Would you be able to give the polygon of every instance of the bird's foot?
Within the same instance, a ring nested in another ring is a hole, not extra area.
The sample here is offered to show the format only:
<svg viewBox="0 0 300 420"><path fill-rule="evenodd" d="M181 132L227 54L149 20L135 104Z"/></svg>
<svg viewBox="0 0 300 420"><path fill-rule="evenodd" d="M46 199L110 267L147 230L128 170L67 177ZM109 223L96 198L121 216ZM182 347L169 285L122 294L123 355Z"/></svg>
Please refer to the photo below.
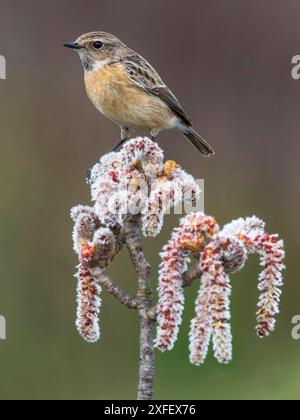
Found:
<svg viewBox="0 0 300 420"><path fill-rule="evenodd" d="M92 166L86 170L86 181L89 186L91 184L91 180L92 172L94 168L96 165L101 163L101 161L102 157L100 157L96 163Z"/></svg>
<svg viewBox="0 0 300 420"><path fill-rule="evenodd" d="M117 152L121 149L124 144L129 140L127 139L122 139L114 148L110 150L110 153Z"/></svg>
<svg viewBox="0 0 300 420"><path fill-rule="evenodd" d="M92 172L94 166L86 170L86 182L89 186L90 184Z"/></svg>

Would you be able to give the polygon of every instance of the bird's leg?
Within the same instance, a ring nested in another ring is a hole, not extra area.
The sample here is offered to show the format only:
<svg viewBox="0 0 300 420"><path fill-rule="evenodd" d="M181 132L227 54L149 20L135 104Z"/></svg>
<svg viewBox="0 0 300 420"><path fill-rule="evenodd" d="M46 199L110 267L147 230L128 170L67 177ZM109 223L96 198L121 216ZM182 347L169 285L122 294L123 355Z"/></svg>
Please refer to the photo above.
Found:
<svg viewBox="0 0 300 420"><path fill-rule="evenodd" d="M112 150L112 152L116 152L121 149L122 146L128 141L129 137L129 129L127 128L122 128L121 131L121 140Z"/></svg>
<svg viewBox="0 0 300 420"><path fill-rule="evenodd" d="M86 182L89 186L91 179L92 171L94 166L90 167L90 168L86 170Z"/></svg>
<svg viewBox="0 0 300 420"><path fill-rule="evenodd" d="M156 142L156 138L158 135L160 131L161 130L156 129L152 129L151 132L151 140L155 142Z"/></svg>

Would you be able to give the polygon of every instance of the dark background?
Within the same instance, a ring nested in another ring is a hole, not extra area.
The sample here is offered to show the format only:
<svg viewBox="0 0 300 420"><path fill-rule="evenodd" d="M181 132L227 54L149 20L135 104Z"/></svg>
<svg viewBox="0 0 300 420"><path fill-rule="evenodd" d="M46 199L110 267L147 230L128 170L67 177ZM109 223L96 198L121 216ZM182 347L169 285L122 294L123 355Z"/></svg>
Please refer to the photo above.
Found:
<svg viewBox="0 0 300 420"><path fill-rule="evenodd" d="M0 81L0 192L0 313L6 316L8 340L0 343L0 399L134 399L136 394L138 351L138 326L135 314L120 306L104 292L101 319L102 341L94 346L85 344L77 334L75 327L75 280L73 275L77 261L72 249L69 210L74 204L89 204L89 192L84 180L85 169L119 140L119 129L98 114L89 102L84 91L81 64L75 55L61 44L89 31L102 30L116 34L126 43L149 59L186 107L200 133L207 138L218 154L215 159L205 160L176 132L163 133L159 140L168 158L178 160L185 169L206 181L206 210L222 224L240 216L256 215L266 220L270 232L278 232L286 241L288 269L277 330L269 339L259 340L254 331L257 295L258 260L253 256L243 272L233 277L232 320L234 335L234 360L230 366L221 366L210 356L204 367L196 368L188 363L188 325L193 313L197 285L187 291L186 316L177 346L173 352L157 356L156 399L221 399L300 398L300 343L291 339L291 318L300 312L299 262L299 117L300 83L291 79L291 58L300 52L300 0L198 0L89 0L37 1L0 0L0 53L7 58L7 81ZM170 216L159 239L145 241L146 252L153 265L153 286L157 281L158 254L177 221ZM127 290L135 292L135 277L125 252L115 262L109 273Z"/></svg>

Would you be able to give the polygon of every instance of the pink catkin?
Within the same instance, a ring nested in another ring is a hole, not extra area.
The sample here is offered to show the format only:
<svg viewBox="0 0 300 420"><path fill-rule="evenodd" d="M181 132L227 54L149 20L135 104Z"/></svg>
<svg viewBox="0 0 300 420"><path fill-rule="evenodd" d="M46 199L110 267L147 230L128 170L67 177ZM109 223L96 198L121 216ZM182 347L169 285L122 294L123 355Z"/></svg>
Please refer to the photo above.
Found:
<svg viewBox="0 0 300 420"><path fill-rule="evenodd" d="M190 339L190 359L191 363L198 366L205 362L209 347L209 345L212 333L212 323L210 307L210 276L205 273L202 277L202 282L196 302L196 317L192 320L191 324Z"/></svg>
<svg viewBox="0 0 300 420"><path fill-rule="evenodd" d="M281 293L280 287L283 286L282 270L285 268L283 261L285 257L284 246L283 241L279 241L276 235L265 234L258 242L258 248L261 258L261 265L263 266L263 270L259 278L259 284L258 288L261 293L258 306L257 319L258 324L256 329L258 337L265 337L274 331L276 322L275 317L279 312L279 308Z"/></svg>
<svg viewBox="0 0 300 420"><path fill-rule="evenodd" d="M115 254L115 238L113 233L110 229L101 227L99 219L91 208L79 206L72 210L72 217L75 223L73 232L74 248L78 255L79 263L79 268L76 276L78 280L77 290L78 302L76 326L81 336L88 342L93 343L99 340L100 336L99 319L99 315L101 303L101 287L97 280L97 275L104 271L112 260Z"/></svg>
<svg viewBox="0 0 300 420"><path fill-rule="evenodd" d="M81 254L81 246L82 242L87 242L92 241L95 231L99 228L100 222L93 208L86 206L76 206L71 211L71 216L74 222L73 235L72 234L73 239L74 249L77 254Z"/></svg>
<svg viewBox="0 0 300 420"><path fill-rule="evenodd" d="M224 229L225 235L237 238L245 248L246 252L250 254L259 253L263 270L259 277L259 284L258 288L261 293L258 305L259 309L257 313L257 328L256 326L257 335L262 338L268 336L274 331L276 323L275 317L279 312L280 297L282 293L280 287L284 286L282 272L286 266L283 263L285 257L284 242L278 239L278 235L272 235L265 232L265 223L256 217L239 219L228 224Z"/></svg>
<svg viewBox="0 0 300 420"><path fill-rule="evenodd" d="M147 138L140 137L135 139L128 141L120 153L122 162L128 167L132 168L136 166L136 164L140 164L147 177L151 178L155 178L162 169L163 167L164 154L162 150L158 145L158 144Z"/></svg>
<svg viewBox="0 0 300 420"><path fill-rule="evenodd" d="M182 320L182 315L184 307L184 295L182 274L186 271L189 258L187 251L194 251L196 247L200 250L204 243L205 239L209 238L218 230L218 226L213 218L206 216L201 213L197 213L188 216L182 219L180 227L174 231L170 241L164 249L161 255L162 259L162 263L160 267L159 282L159 286L158 290L159 294L158 315L158 323L156 343L156 347L163 351L172 349L176 341Z"/></svg>
<svg viewBox="0 0 300 420"><path fill-rule="evenodd" d="M101 287L92 276L90 271L81 264L77 275L78 279L78 286L77 290L78 296L78 304L76 326L81 336L89 343L96 343L100 338L99 318L98 320L101 304Z"/></svg>
<svg viewBox="0 0 300 420"><path fill-rule="evenodd" d="M155 237L161 232L164 222L165 215L174 207L183 202L195 202L199 199L201 192L200 188L195 179L180 168L178 168L171 172L170 176L153 183L150 196L144 211L142 223L143 232L146 237Z"/></svg>
<svg viewBox="0 0 300 420"><path fill-rule="evenodd" d="M148 184L159 176L163 168L163 152L156 143L146 138L138 138L129 141L120 152L109 154L103 157L99 163L93 168L90 181L93 201L95 201L95 210L99 217L102 224L107 227L114 227L118 225L122 226L126 217L130 214L138 214L145 208L148 197Z"/></svg>
<svg viewBox="0 0 300 420"><path fill-rule="evenodd" d="M129 214L142 214L142 231L145 236L157 236L162 229L165 215L175 206L184 201L196 203L201 193L199 185L194 178L179 167L175 162L169 161L164 164L164 155L162 149L154 142L149 139L141 137L128 141L120 152L107 154L92 169L90 182L92 195L92 199L95 203L95 212L103 226L112 228L123 225Z"/></svg>
<svg viewBox="0 0 300 420"><path fill-rule="evenodd" d="M235 273L243 268L247 260L248 254L259 253L263 270L259 278L259 289L261 293L257 315L258 324L257 333L259 337L264 337L270 334L275 328L275 317L279 312L279 307L281 292L280 288L283 284L282 271L285 267L283 263L285 255L283 241L279 241L277 235L270 235L265 232L265 223L255 217L236 220L227 225L220 231L214 219L200 213L187 216L182 220L179 228L175 230L169 242L161 255L162 261L160 273L159 287L158 326L156 345L162 350L172 349L176 340L181 322L184 304L183 283L183 274L187 267L189 259L189 251L200 252L200 270L202 274L202 281L196 303L196 315L191 324L190 341L190 359L193 364L200 365L204 362L208 351L210 340L212 338L215 357L221 363L229 363L232 358L232 335L230 323L230 305L231 289L229 273Z"/></svg>
<svg viewBox="0 0 300 420"><path fill-rule="evenodd" d="M174 243L170 243L168 248L167 246L162 255L163 261L161 265L159 279L159 286L158 290L159 294L158 317L158 330L156 342L156 347L163 351L172 349L177 338L178 332L182 319L182 314L184 306L184 297L182 281L182 274L186 268L186 261L179 248L178 250Z"/></svg>
<svg viewBox="0 0 300 420"><path fill-rule="evenodd" d="M231 326L229 322L231 318L230 311L230 307L231 287L229 277L224 270L220 256L215 262L215 274L211 286L211 303L212 331L213 347L215 356L219 363L228 364L232 359L232 339Z"/></svg>
<svg viewBox="0 0 300 420"><path fill-rule="evenodd" d="M225 272L224 267L223 260L225 252L228 252L229 246L228 240L222 240L222 238L217 238L207 246L201 258L200 266L203 273L201 285L198 298L196 302L196 316L191 325L190 342L190 357L191 363L198 365L202 364L206 358L208 350L210 338L212 335L215 356L220 363L229 363L232 358L232 338L230 322L230 301L231 289L229 277Z"/></svg>

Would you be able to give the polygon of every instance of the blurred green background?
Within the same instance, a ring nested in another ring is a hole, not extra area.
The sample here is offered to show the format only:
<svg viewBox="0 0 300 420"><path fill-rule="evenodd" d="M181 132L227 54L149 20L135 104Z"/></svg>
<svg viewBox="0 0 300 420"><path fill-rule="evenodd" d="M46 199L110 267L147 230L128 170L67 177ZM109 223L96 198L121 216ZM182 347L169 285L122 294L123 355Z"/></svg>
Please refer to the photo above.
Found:
<svg viewBox="0 0 300 420"><path fill-rule="evenodd" d="M233 277L232 320L234 336L234 361L228 366L221 366L210 356L203 368L192 367L188 361L188 329L198 285L188 290L184 325L175 351L156 357L157 376L155 390L155 399L298 399L300 395L300 343L291 339L292 317L300 313L299 255L299 130L300 83L291 79L291 57L300 53L300 0L225 0L87 0L37 1L0 0L0 53L7 59L7 81L0 81L0 192L0 313L6 317L8 340L0 342L0 399L135 399L138 370L138 326L136 314L120 306L104 292L101 319L102 341L96 345L85 344L75 330L75 267L77 260L72 250L69 210L74 204L89 204L89 192L84 180L85 170L119 139L119 130L112 123L98 115L86 97L83 84L81 63L72 52L62 48L62 43L91 30L104 30L115 34L151 61L188 110L198 131L207 138L217 152L216 159L204 160L177 132L163 133L160 142L168 158L178 160L185 169L206 181L206 210L222 224L240 216L256 215L266 220L269 232L278 232L286 241L288 269L277 330L270 338L259 340L254 331L257 296L258 258L251 258L245 270ZM136 279L127 256L124 252L108 271L114 280L133 293L136 287ZM158 253L178 220L170 215L163 233L158 239L145 241L146 252L153 265L153 287L157 282Z"/></svg>

